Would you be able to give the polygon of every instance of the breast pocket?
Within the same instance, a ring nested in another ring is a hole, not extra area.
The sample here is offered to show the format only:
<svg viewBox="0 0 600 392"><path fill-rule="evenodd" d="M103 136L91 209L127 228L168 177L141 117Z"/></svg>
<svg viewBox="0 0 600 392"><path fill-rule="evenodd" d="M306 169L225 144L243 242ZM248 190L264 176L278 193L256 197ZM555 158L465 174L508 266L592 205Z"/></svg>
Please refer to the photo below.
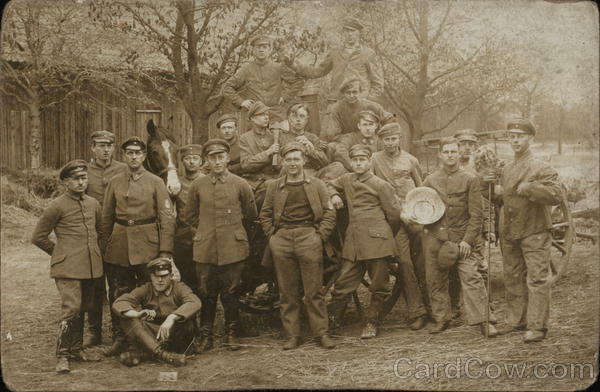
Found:
<svg viewBox="0 0 600 392"><path fill-rule="evenodd" d="M453 222L460 219L464 217L468 200L467 198L468 196L467 192L461 192L448 195L448 207L446 213L447 217L450 222Z"/></svg>
<svg viewBox="0 0 600 392"><path fill-rule="evenodd" d="M389 238L389 236L387 232L385 230L373 228L370 228L368 231L370 237L374 238L385 239Z"/></svg>
<svg viewBox="0 0 600 392"><path fill-rule="evenodd" d="M243 241L248 242L247 234L246 231L242 229L239 229L234 232L235 239L238 241Z"/></svg>

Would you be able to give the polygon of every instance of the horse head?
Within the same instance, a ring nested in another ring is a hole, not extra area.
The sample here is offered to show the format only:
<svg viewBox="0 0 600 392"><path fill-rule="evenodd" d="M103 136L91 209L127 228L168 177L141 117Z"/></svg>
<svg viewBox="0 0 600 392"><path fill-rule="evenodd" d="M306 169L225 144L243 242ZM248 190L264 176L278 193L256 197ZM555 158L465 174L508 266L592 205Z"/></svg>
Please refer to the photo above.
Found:
<svg viewBox="0 0 600 392"><path fill-rule="evenodd" d="M165 181L168 191L171 196L177 195L181 189L181 184L178 177L177 170L177 165L176 154L178 147L169 129L155 125L151 118L147 124L148 139L147 140L147 157L145 163L146 168L153 173L160 177Z"/></svg>

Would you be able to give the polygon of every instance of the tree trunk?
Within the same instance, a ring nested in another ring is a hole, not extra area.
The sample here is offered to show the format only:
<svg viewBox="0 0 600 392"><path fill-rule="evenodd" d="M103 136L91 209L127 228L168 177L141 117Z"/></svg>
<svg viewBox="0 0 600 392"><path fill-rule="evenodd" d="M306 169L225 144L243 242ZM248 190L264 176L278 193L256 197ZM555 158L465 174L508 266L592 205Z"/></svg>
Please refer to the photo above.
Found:
<svg viewBox="0 0 600 392"><path fill-rule="evenodd" d="M30 122L31 129L30 132L30 163L31 169L36 171L39 170L41 163L41 105L38 97L35 97L29 106Z"/></svg>

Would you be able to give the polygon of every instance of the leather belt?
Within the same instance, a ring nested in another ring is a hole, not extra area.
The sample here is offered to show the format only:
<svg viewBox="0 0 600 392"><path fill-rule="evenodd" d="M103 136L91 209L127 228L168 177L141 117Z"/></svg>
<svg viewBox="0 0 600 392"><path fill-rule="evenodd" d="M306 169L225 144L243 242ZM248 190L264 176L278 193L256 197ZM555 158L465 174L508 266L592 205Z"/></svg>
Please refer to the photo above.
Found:
<svg viewBox="0 0 600 392"><path fill-rule="evenodd" d="M158 220L155 218L145 218L147 219L134 220L130 219L130 220L117 219L114 221L119 224L125 226L129 226L144 225L154 223Z"/></svg>
<svg viewBox="0 0 600 392"><path fill-rule="evenodd" d="M308 227L314 227L315 223L312 221L302 221L304 222L286 223L280 223L279 228L291 229L295 228Z"/></svg>

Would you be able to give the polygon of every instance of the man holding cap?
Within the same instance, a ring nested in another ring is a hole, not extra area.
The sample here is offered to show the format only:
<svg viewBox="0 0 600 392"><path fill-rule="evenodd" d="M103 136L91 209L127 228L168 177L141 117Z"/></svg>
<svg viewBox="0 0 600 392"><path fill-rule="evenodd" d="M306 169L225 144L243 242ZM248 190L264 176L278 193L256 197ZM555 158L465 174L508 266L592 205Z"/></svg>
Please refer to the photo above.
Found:
<svg viewBox="0 0 600 392"><path fill-rule="evenodd" d="M331 80L328 98L332 102L341 99L340 88L344 80L352 76L360 79L368 94L369 99L376 99L383 94L384 81L381 70L375 61L376 57L374 51L369 48L362 47L360 43L360 35L364 27L359 20L352 18L344 20L342 28L344 46L331 49L322 63L315 67L307 65L293 64L293 59L285 58L284 62L302 76L310 79L319 78L331 73Z"/></svg>
<svg viewBox="0 0 600 392"><path fill-rule="evenodd" d="M272 121L279 122L285 120L285 103L291 103L302 87L302 79L298 78L290 68L282 64L276 63L270 60L271 50L271 39L264 35L258 35L251 40L252 50L254 60L242 66L237 73L224 84L222 91L223 96L227 98L236 106L248 110L253 103L260 101L272 108Z"/></svg>
<svg viewBox="0 0 600 392"><path fill-rule="evenodd" d="M269 108L259 101L253 103L248 110L248 117L251 123L251 129L240 136L240 151L241 167L243 172L242 177L248 181L254 191L258 207L260 208L264 199L265 188L264 183L269 179L275 178L279 175L280 165L273 165L273 155L279 154L280 144L275 142L273 131L268 128L269 122Z"/></svg>
<svg viewBox="0 0 600 392"><path fill-rule="evenodd" d="M127 171L118 174L109 181L103 202L101 248L103 252L109 288L109 301L111 305L116 298L148 280L145 264L157 257L171 257L173 249L173 240L175 228L175 213L163 180L144 169L143 162L146 156L146 144L139 138L135 136L126 140L121 146L124 152ZM118 354L126 348L125 338L116 318L112 316L113 345L105 354L109 356Z"/></svg>
<svg viewBox="0 0 600 392"><path fill-rule="evenodd" d="M431 315L434 321L429 332L435 334L444 331L449 325L452 318L449 293L449 264L455 264L463 293L463 302L466 320L469 325L479 325L482 334L492 337L498 334L493 324L486 325L487 292L482 278L476 267L480 249L476 247L478 238L481 234L482 210L482 200L478 176L459 168L459 149L457 140L453 138L443 138L440 142L439 158L443 166L436 170L425 179L423 185L434 189L443 201L446 209L444 216L437 222L425 226L424 245L426 264L426 276L431 306ZM456 249L454 258L447 257L447 251ZM446 260L452 261L446 264Z"/></svg>
<svg viewBox="0 0 600 392"><path fill-rule="evenodd" d="M230 147L229 158L230 156L230 161L228 165L228 170L233 173L239 175L242 173L240 158L239 136L238 129L238 119L233 113L225 113L218 118L216 125L220 133L220 137L228 143Z"/></svg>
<svg viewBox="0 0 600 392"><path fill-rule="evenodd" d="M377 137L383 145L383 151L373 152L372 169L375 175L390 183L394 188L396 199L403 203L408 192L418 186L422 185L422 178L421 169L417 158L401 148L402 128L399 123L388 123L377 130ZM395 237L398 254L399 266L401 270L402 285L408 309L409 319L411 319L410 328L414 330L421 329L425 324L425 317L427 313L423 302L427 295L424 280L421 288L418 282L411 252L410 232L408 227L403 223ZM421 243L420 238L413 238L413 246ZM421 232L416 232L411 237L420 237Z"/></svg>
<svg viewBox="0 0 600 392"><path fill-rule="evenodd" d="M353 173L347 173L329 183L331 202L336 209L341 209L344 204L341 197L343 192L348 208L349 222L345 235L342 253L343 262L339 278L335 282L329 307L329 315L332 327L336 327L344 311L350 296L358 287L367 270L372 281L369 287L371 294L369 307L367 308L361 338L374 338L378 332L379 315L385 301L390 296L388 260L395 255L394 234L399 226L400 211L394 201L393 188L389 183L373 175L371 168L371 148L362 144L356 144L350 148L349 154L351 161Z"/></svg>
<svg viewBox="0 0 600 392"><path fill-rule="evenodd" d="M552 226L551 206L561 203L562 191L557 172L552 167L540 160L535 159L530 147L536 133L535 128L529 119L517 118L507 124L509 142L514 154L514 160L504 167L500 181L503 191L504 214L500 240L504 264L504 275L507 305L507 327L502 333L527 329L524 338L525 343L540 341L546 336L550 305L550 293L552 280L551 265L551 231Z"/></svg>
<svg viewBox="0 0 600 392"><path fill-rule="evenodd" d="M194 326L192 320L201 307L200 300L186 284L173 280L171 259L158 258L149 262L146 266L150 281L128 293L121 295L112 305L113 310L120 318L120 323L127 337L129 345L129 350L120 354L120 361L127 366L134 366L140 363L143 356L141 351L151 355L155 358L175 366L183 366L186 362L185 353L192 343L194 335Z"/></svg>
<svg viewBox="0 0 600 392"><path fill-rule="evenodd" d="M101 302L104 291L103 268L97 233L99 229L101 213L99 203L93 198L85 194L88 182L88 167L86 161L76 160L68 163L61 169L59 177L66 189L65 193L52 201L42 214L32 235L31 242L51 256L50 275L54 279L61 298L61 307L62 311L56 352L57 358L56 373L70 372L69 359L88 361L95 359L82 350L83 338L83 317L85 311L90 311L94 303ZM56 236L56 243L48 238L53 230Z"/></svg>
<svg viewBox="0 0 600 392"><path fill-rule="evenodd" d="M228 171L227 167L229 160L229 145L223 139L210 139L204 145L202 150L203 156L208 163L210 174L195 179L191 186L184 214L185 221L196 229L193 239L193 256L198 284L198 292L202 301L201 320L201 338L195 348L197 352L207 351L213 347L212 332L216 313L217 301L219 294L224 310L225 326L226 330L224 342L232 350L240 349L236 337L239 324L239 298L242 272L244 268L244 261L249 255L249 243L246 228L257 218L257 211L251 187L240 177Z"/></svg>
<svg viewBox="0 0 600 392"><path fill-rule="evenodd" d="M125 171L127 166L123 163L113 159L115 136L113 133L106 130L92 132L91 139L91 148L93 157L88 166L88 186L86 192L89 196L93 197L102 205L105 191L109 181L117 174ZM92 337L84 342L84 347L91 347L101 344L102 324L103 302L104 295L97 297L101 300L97 303L93 304L93 310L88 313L88 317L89 329Z"/></svg>
<svg viewBox="0 0 600 392"><path fill-rule="evenodd" d="M328 323L327 312L322 290L323 282L323 247L335 225L335 212L329 205L327 189L324 183L319 179L305 175L303 168L305 163L304 146L298 142L293 141L286 144L282 150L283 166L286 174L268 184L265 201L259 217L264 232L267 237L274 264L280 295L280 310L283 327L289 339L283 346L284 350L297 348L301 341L301 326L300 317L303 295L309 323L312 331L323 348L335 348L335 343L327 336Z"/></svg>

